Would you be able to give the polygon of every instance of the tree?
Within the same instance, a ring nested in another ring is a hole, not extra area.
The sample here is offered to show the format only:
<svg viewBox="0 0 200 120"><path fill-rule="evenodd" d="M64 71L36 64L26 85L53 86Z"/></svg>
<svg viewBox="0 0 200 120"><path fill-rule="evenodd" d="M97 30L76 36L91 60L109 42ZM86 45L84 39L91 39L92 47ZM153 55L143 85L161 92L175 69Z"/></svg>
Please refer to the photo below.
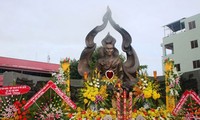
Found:
<svg viewBox="0 0 200 120"><path fill-rule="evenodd" d="M79 61L75 59L74 59L70 61L70 79L82 79L82 76L79 75L78 70L78 63Z"/></svg>

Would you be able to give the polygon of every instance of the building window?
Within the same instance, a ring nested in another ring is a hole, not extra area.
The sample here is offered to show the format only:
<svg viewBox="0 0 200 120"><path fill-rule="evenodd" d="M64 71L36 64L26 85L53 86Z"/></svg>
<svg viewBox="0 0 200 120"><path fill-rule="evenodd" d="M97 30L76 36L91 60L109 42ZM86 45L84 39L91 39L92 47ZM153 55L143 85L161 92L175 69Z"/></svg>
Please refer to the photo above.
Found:
<svg viewBox="0 0 200 120"><path fill-rule="evenodd" d="M196 26L195 21L191 21L190 23L189 21L189 30L196 28Z"/></svg>
<svg viewBox="0 0 200 120"><path fill-rule="evenodd" d="M196 68L200 68L200 60L196 60L194 61L193 62L193 68L195 69Z"/></svg>
<svg viewBox="0 0 200 120"><path fill-rule="evenodd" d="M181 71L180 64L175 64L175 67L177 71Z"/></svg>
<svg viewBox="0 0 200 120"><path fill-rule="evenodd" d="M198 41L196 40L192 41L191 42L191 46L192 50L193 48L197 48L198 46Z"/></svg>
<svg viewBox="0 0 200 120"><path fill-rule="evenodd" d="M175 54L174 53L174 48L173 43L168 43L170 44L166 44L165 47L165 55Z"/></svg>

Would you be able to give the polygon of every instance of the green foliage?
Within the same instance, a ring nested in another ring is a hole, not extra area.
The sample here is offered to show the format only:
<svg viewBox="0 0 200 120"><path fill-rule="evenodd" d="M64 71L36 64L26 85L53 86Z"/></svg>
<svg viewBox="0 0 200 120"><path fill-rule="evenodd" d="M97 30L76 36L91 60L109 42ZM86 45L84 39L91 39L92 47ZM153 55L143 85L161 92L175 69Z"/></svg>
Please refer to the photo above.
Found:
<svg viewBox="0 0 200 120"><path fill-rule="evenodd" d="M98 47L93 53L91 59L91 61L89 63L90 69L93 71L95 69L97 62L99 58L99 53L98 52L101 47Z"/></svg>
<svg viewBox="0 0 200 120"><path fill-rule="evenodd" d="M146 65L140 65L139 68L141 70L147 69L149 67Z"/></svg>
<svg viewBox="0 0 200 120"><path fill-rule="evenodd" d="M70 61L70 79L81 79L82 78L78 72L78 65L79 61L75 59L74 59Z"/></svg>

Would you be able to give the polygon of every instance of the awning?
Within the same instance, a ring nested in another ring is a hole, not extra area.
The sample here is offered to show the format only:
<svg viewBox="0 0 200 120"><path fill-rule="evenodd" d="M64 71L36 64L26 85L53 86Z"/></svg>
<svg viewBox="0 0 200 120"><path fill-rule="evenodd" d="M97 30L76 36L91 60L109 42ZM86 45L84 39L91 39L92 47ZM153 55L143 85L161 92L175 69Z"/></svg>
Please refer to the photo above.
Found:
<svg viewBox="0 0 200 120"><path fill-rule="evenodd" d="M183 22L181 21L186 18L183 18L179 20L174 22L167 25L164 25L168 27L174 32L178 31L185 28L185 26Z"/></svg>

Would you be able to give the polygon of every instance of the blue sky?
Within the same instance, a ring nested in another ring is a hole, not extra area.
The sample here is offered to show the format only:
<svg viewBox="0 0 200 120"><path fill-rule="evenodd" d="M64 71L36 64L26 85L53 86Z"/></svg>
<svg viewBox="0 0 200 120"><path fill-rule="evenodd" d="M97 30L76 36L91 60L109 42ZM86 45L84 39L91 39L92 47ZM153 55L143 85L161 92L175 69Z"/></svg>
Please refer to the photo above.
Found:
<svg viewBox="0 0 200 120"><path fill-rule="evenodd" d="M50 57L50 63L59 63L60 59L67 57L78 60L82 51L85 46L85 38L89 31L93 29L96 26L102 24L102 18L105 13L108 5L112 12L112 16L116 23L128 31L132 37L132 46L136 51L140 60L140 64L144 65L148 65L148 72L151 76L154 70L158 70L158 75L162 75L162 67L161 62L162 50L161 45L164 34L163 26L170 23L185 17L189 17L200 13L200 0L142 0L138 1L134 0L92 0L0 0L0 56L46 62L48 54ZM96 36L95 41L99 47L102 39L106 36L108 32L117 39L116 47L123 53L121 50L121 42L122 40L120 34L113 30L109 23L105 30Z"/></svg>

